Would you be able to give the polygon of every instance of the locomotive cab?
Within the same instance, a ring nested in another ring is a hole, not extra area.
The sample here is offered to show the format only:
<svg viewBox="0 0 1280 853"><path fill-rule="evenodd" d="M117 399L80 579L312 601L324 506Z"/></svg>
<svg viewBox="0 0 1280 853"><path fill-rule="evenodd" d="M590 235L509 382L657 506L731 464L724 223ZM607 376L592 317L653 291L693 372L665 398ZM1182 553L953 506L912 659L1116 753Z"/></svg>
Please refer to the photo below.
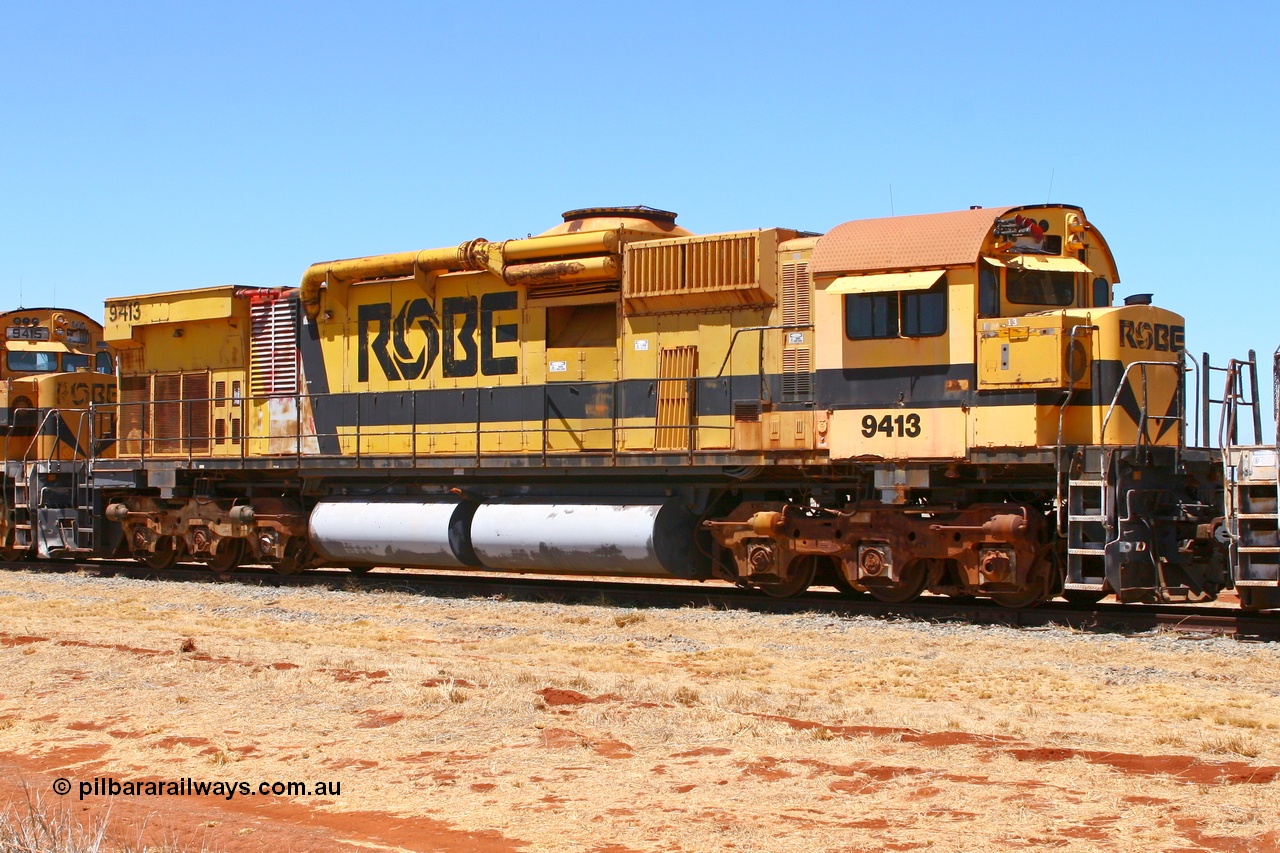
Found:
<svg viewBox="0 0 1280 853"><path fill-rule="evenodd" d="M1149 305L1111 306L1112 289L1120 278L1107 244L1078 207L1050 206L1031 208L998 208L845 223L818 240L813 254L816 312L818 406L829 408L832 457L890 461L963 460L997 450L1132 443L1144 429L1143 440L1171 442L1180 376L1177 365L1183 335L1181 317Z"/></svg>

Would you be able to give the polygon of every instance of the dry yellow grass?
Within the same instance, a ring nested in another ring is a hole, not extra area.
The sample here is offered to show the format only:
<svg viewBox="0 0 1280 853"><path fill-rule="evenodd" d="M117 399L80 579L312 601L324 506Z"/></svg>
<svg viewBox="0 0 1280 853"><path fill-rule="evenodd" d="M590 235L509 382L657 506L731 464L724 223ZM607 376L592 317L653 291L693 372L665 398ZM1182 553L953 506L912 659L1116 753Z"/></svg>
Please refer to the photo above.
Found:
<svg viewBox="0 0 1280 853"><path fill-rule="evenodd" d="M1273 646L1155 636L1128 638L1071 633L692 610L642 610L364 593L269 589L0 574L0 749L28 774L167 778L342 781L342 796L296 803L320 814L370 812L443 821L461 831L497 830L492 849L551 850L978 850L1045 846L1061 850L1278 849L1280 692L1274 683L1280 654ZM225 826L250 830L272 810L260 803L254 812L224 815ZM412 849L469 849L425 834L420 847L406 837L382 845ZM91 764L67 764L84 747Z"/></svg>

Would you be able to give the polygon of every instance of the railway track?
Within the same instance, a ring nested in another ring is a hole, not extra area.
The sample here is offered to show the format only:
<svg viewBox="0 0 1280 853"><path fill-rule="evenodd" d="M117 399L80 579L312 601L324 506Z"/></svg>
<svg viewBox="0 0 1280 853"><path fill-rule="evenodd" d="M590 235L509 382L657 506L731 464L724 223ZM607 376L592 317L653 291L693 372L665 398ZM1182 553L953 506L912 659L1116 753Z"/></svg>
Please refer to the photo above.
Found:
<svg viewBox="0 0 1280 853"><path fill-rule="evenodd" d="M500 596L511 600L603 604L614 606L660 608L703 607L771 613L807 613L1033 628L1056 626L1101 633L1132 634L1161 630L1196 636L1230 636L1241 640L1280 641L1280 612L1256 613L1209 605L1136 605L1109 603L1083 608L1056 600L1031 609L1012 610L984 600L959 600L928 596L906 604L887 604L868 597L853 597L817 588L795 598L775 599L718 582L657 583L638 580L611 580L387 570L356 574L341 569L319 570L290 575L250 567L224 574L196 567L157 571L130 561L105 561L0 562L0 570L83 574L176 582L234 583L286 587L319 587L353 589L390 589L414 594L460 598Z"/></svg>

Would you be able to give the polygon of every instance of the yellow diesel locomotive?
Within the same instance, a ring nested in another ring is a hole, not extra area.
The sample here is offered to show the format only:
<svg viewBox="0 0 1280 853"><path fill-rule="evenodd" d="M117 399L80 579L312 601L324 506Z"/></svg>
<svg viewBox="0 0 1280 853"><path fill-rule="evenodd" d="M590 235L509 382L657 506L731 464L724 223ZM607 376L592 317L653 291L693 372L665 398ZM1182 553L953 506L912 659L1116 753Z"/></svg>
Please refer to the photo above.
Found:
<svg viewBox="0 0 1280 853"><path fill-rule="evenodd" d="M93 552L95 540L88 483L88 463L97 456L110 455L113 438L117 387L113 352L103 339L103 325L79 312L57 308L30 308L0 313L4 336L0 344L0 458L5 466L0 483L0 557L51 556Z"/></svg>
<svg viewBox="0 0 1280 853"><path fill-rule="evenodd" d="M296 288L218 287L109 299L104 339L120 353L117 454L93 463L95 495L117 533L103 542L159 568L184 559L226 570L246 561L291 572L318 565L386 566L722 579L778 596L796 595L817 581L899 602L930 591L1027 607L1060 593L1079 599L1165 600L1210 597L1232 580L1212 535L1222 472L1209 453L1186 447L1182 318L1139 297L1112 305L1118 270L1104 238L1077 206L1031 205L846 222L824 234L772 228L695 236L669 212L644 207L576 209L539 236L314 264Z"/></svg>

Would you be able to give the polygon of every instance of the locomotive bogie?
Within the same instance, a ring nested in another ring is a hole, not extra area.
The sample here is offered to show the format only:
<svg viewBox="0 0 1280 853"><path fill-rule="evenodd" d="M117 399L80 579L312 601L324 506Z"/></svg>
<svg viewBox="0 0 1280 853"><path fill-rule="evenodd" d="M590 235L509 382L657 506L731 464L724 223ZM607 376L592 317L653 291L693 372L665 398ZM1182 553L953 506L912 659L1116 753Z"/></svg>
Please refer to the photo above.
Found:
<svg viewBox="0 0 1280 853"><path fill-rule="evenodd" d="M122 526L124 549L141 561L157 568L170 566L181 559L205 564L222 571L232 569L242 561L271 565L285 572L295 570L294 562L307 544L306 514L297 503L277 498L256 498L252 506L223 498L204 498L174 501L145 497L128 496L108 505L105 512L106 518Z"/></svg>
<svg viewBox="0 0 1280 853"><path fill-rule="evenodd" d="M846 586L890 600L906 600L925 590L953 595L983 595L1016 602L1022 607L1056 595L1051 538L1042 514L1027 506L978 504L958 511L919 507L905 512L900 506L864 502L846 510L806 511L799 506L750 502L742 504L723 520L705 522L716 541L732 555L739 583L763 587L791 582L796 560L806 557L821 557L834 562Z"/></svg>

